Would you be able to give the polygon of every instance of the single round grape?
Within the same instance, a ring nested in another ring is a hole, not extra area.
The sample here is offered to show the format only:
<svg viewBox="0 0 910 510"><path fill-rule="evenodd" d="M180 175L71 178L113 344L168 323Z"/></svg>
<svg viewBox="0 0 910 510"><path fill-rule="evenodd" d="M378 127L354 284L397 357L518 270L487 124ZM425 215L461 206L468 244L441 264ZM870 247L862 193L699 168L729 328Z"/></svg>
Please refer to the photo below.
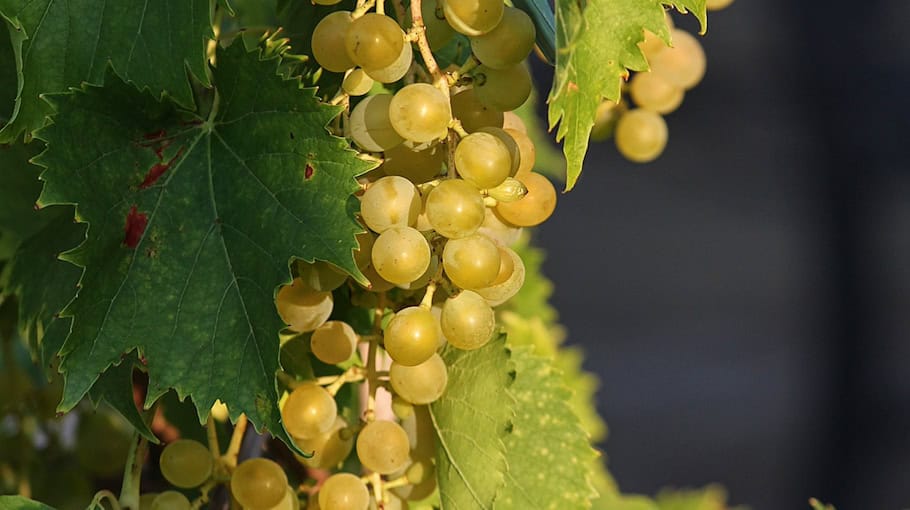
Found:
<svg viewBox="0 0 910 510"><path fill-rule="evenodd" d="M434 352L429 359L422 363L414 366L406 366L393 362L390 367L389 374L391 386L397 395L416 405L428 404L437 400L444 392L447 382L447 372L445 363L439 355Z"/></svg>
<svg viewBox="0 0 910 510"><path fill-rule="evenodd" d="M392 399L391 408L396 418L403 420L413 415L414 411L414 405L396 394L393 394Z"/></svg>
<svg viewBox="0 0 910 510"><path fill-rule="evenodd" d="M327 320L333 310L333 298L330 292L315 291L299 278L295 278L290 285L282 286L276 298L276 304L279 315L291 330L298 332L307 332L312 331Z"/></svg>
<svg viewBox="0 0 910 510"><path fill-rule="evenodd" d="M527 134L516 129L512 128L507 128L503 130L515 141L519 151L519 165L517 170L515 176L521 175L529 172L533 170L536 163L536 148L533 142Z"/></svg>
<svg viewBox="0 0 910 510"><path fill-rule="evenodd" d="M635 75L631 81L629 88L630 95L633 101L641 108L663 114L668 114L677 109L684 100L684 89L667 81L660 76L649 72L640 72Z"/></svg>
<svg viewBox="0 0 910 510"><path fill-rule="evenodd" d="M653 56L649 61L651 72L661 77L666 81L684 89L690 89L700 82L706 72L706 58L703 48L696 38L684 30L680 29L673 29L671 33L672 47L667 48Z"/></svg>
<svg viewBox="0 0 910 510"><path fill-rule="evenodd" d="M615 131L615 127L621 115L627 111L627 106L625 102L616 103L609 100L605 100L598 104L595 116L595 122L591 132L590 137L593 141L603 141L611 137Z"/></svg>
<svg viewBox="0 0 910 510"><path fill-rule="evenodd" d="M503 69L522 62L530 53L533 49L535 44L536 32L534 24L530 17L522 10L512 7L505 7L501 22L489 32L480 36L471 38L471 47L474 54L482 64L495 69Z"/></svg>
<svg viewBox="0 0 910 510"><path fill-rule="evenodd" d="M452 239L447 242L443 251L443 265L446 274L453 284L463 289L475 289L489 286L495 279L499 271L500 263L500 256L498 248L489 238L479 234L475 234L461 239Z"/></svg>
<svg viewBox="0 0 910 510"><path fill-rule="evenodd" d="M419 143L429 142L446 137L448 126L451 120L451 110L449 101L444 93L432 85L425 83L414 83L404 87L395 94L391 102L389 115L393 128L405 139Z"/></svg>
<svg viewBox="0 0 910 510"><path fill-rule="evenodd" d="M312 333L311 340L311 349L314 356L321 361L328 364L337 364L348 360L355 352L358 341L358 336L350 325L342 321L331 320L323 324Z"/></svg>
<svg viewBox="0 0 910 510"><path fill-rule="evenodd" d="M546 177L534 172L529 172L517 178L525 185L528 192L523 198L513 202L499 202L496 207L496 212L507 222L517 226L527 227L539 225L549 218L556 206L557 196L555 189L552 184Z"/></svg>
<svg viewBox="0 0 910 510"><path fill-rule="evenodd" d="M370 229L380 234L393 227L405 227L414 225L421 210L421 196L415 185L405 178L397 176L385 176L374 182L364 193L361 199L361 217Z"/></svg>
<svg viewBox="0 0 910 510"><path fill-rule="evenodd" d="M706 0L706 9L710 11L714 11L723 9L727 7L732 4L734 0Z"/></svg>
<svg viewBox="0 0 910 510"><path fill-rule="evenodd" d="M168 444L163 450L159 460L160 470L165 479L176 487L187 489L197 487L207 480L211 476L213 465L213 457L207 447L196 441L185 439L180 439Z"/></svg>
<svg viewBox="0 0 910 510"><path fill-rule="evenodd" d="M374 80L381 83L391 83L399 80L405 76L410 68L413 61L413 50L410 43L405 43L402 47L401 51L393 63L381 68L375 69L366 69L365 73Z"/></svg>
<svg viewBox="0 0 910 510"><path fill-rule="evenodd" d="M363 466L372 471L382 474L389 474L405 466L409 458L409 444L407 435L400 425L392 421L379 420L368 423L361 431L356 442L356 451Z"/></svg>
<svg viewBox="0 0 910 510"><path fill-rule="evenodd" d="M413 459L411 463L405 469L405 475L409 483L416 485L425 481L426 479L435 477L435 467L432 460L432 457L419 457Z"/></svg>
<svg viewBox="0 0 910 510"><path fill-rule="evenodd" d="M157 495L153 500L151 504L151 510L190 510L191 504L189 500L182 493L172 490L168 490Z"/></svg>
<svg viewBox="0 0 910 510"><path fill-rule="evenodd" d="M437 0L428 0L421 3L421 12L426 31L426 34L431 50L435 51L445 46L451 40L455 33L453 29L446 20L441 2L437 2Z"/></svg>
<svg viewBox="0 0 910 510"><path fill-rule="evenodd" d="M627 111L619 120L614 134L616 147L622 155L633 162L644 163L654 160L662 153L666 146L668 137L668 131L666 123L662 116L657 113L641 109Z"/></svg>
<svg viewBox="0 0 910 510"><path fill-rule="evenodd" d="M393 361L401 365L414 366L424 362L436 352L440 331L439 323L430 310L425 309L419 306L411 306L398 311L385 328L384 335L384 347Z"/></svg>
<svg viewBox="0 0 910 510"><path fill-rule="evenodd" d="M448 179L443 181L428 194L425 210L429 222L437 233L445 237L452 239L462 238L475 233L484 220L485 207L482 196L476 186L464 180L458 179Z"/></svg>
<svg viewBox="0 0 910 510"><path fill-rule="evenodd" d="M316 261L313 263L307 263L303 261L298 261L297 265L298 277L310 288L316 291L329 292L341 286L347 280L347 274L329 263L322 261Z"/></svg>
<svg viewBox="0 0 910 510"><path fill-rule="evenodd" d="M350 11L336 11L325 16L314 28L311 41L313 56L319 65L330 72L343 72L354 67L354 63L348 55L344 43L346 34L353 21Z"/></svg>
<svg viewBox="0 0 910 510"><path fill-rule="evenodd" d="M366 486L359 477L350 473L337 473L327 478L321 487L318 494L319 508L326 510L368 510L370 495Z"/></svg>
<svg viewBox="0 0 910 510"><path fill-rule="evenodd" d="M523 133L527 134L527 128L523 120L515 112L507 111L503 113L503 121L502 128L507 130L512 129L517 130Z"/></svg>
<svg viewBox="0 0 910 510"><path fill-rule="evenodd" d="M496 127L485 127L478 131L492 134L501 140L509 151L511 165L510 167L509 176L515 176L521 167L521 151L515 139L504 129Z"/></svg>
<svg viewBox="0 0 910 510"><path fill-rule="evenodd" d="M513 177L509 177L501 184L494 188L486 190L488 196L493 198L499 202L512 202L520 199L527 194L527 190L524 185L517 179Z"/></svg>
<svg viewBox="0 0 910 510"><path fill-rule="evenodd" d="M268 509L270 510L300 510L300 504L296 491L292 487L288 486L286 489L284 498L276 505Z"/></svg>
<svg viewBox="0 0 910 510"><path fill-rule="evenodd" d="M469 135L461 140L456 148L454 157L456 169L461 177L481 189L493 188L501 183L511 174L512 160L508 146L496 135L480 131Z"/></svg>
<svg viewBox="0 0 910 510"><path fill-rule="evenodd" d="M446 300L442 310L441 325L445 335L451 345L460 349L469 350L476 349L486 344L492 336L495 330L495 318L493 310L483 297L472 291L466 290Z"/></svg>
<svg viewBox="0 0 910 510"><path fill-rule="evenodd" d="M354 436L347 423L342 417L338 416L332 426L325 432L313 438L307 439L294 437L294 440L300 448L306 452L312 452L313 456L309 458L296 456L297 460L306 467L329 469L336 466L347 458L353 448Z"/></svg>
<svg viewBox="0 0 910 510"><path fill-rule="evenodd" d="M456 93L451 99L451 103L452 115L460 121L463 128L470 133L476 132L485 127L502 127L504 120L504 114L501 112L488 107L477 100L476 95L472 87Z"/></svg>
<svg viewBox="0 0 910 510"><path fill-rule="evenodd" d="M499 24L503 16L504 6L502 0L448 0L443 3L445 17L448 23L457 31L468 36L478 36L491 31Z"/></svg>
<svg viewBox="0 0 910 510"><path fill-rule="evenodd" d="M373 88L374 80L361 68L357 68L349 71L346 75L342 83L342 88L344 92L351 96L360 96L369 92Z"/></svg>
<svg viewBox="0 0 910 510"><path fill-rule="evenodd" d="M285 496L288 483L287 476L279 464L266 458L259 457L245 460L238 465L231 476L230 487L233 496L244 508L252 510L266 510L280 503Z"/></svg>
<svg viewBox="0 0 910 510"><path fill-rule="evenodd" d="M401 176L416 184L421 184L436 178L440 173L444 163L446 155L444 146L435 144L425 148L417 149L412 148L407 142L385 151L381 168L387 176Z"/></svg>
<svg viewBox="0 0 910 510"><path fill-rule="evenodd" d="M430 496L436 490L437 484L435 476L430 476L420 483L415 485L410 484L398 487L392 489L392 492L401 498L407 501L420 501Z"/></svg>
<svg viewBox="0 0 910 510"><path fill-rule="evenodd" d="M487 207L485 213L484 222L478 230L478 233L483 235L495 241L497 244L506 246L511 245L518 241L523 230L522 228L511 224L502 219L496 212L496 207Z"/></svg>
<svg viewBox="0 0 910 510"><path fill-rule="evenodd" d="M500 252L502 260L510 260L511 271L505 270L502 266L499 274L493 284L487 287L476 289L476 292L488 302L492 306L497 306L505 302L516 294L521 288L525 279L525 267L521 258L515 251L505 247L500 247ZM506 278L502 279L503 273L508 273Z"/></svg>
<svg viewBox="0 0 910 510"><path fill-rule="evenodd" d="M405 43L404 34L397 22L391 18L382 14L374 13L367 13L351 23L346 32L344 41L348 56L357 65L365 69L380 69L391 65L398 58Z"/></svg>
<svg viewBox="0 0 910 510"><path fill-rule="evenodd" d="M439 257L434 252L430 258L430 262L426 270L422 275L412 282L405 284L397 284L396 287L407 290L412 289L421 289L427 285L432 277L437 274L439 267Z"/></svg>
<svg viewBox="0 0 910 510"><path fill-rule="evenodd" d="M333 397L322 387L313 382L306 382L296 387L289 395L281 412L284 425L286 429L292 436L306 439L315 438L329 430L337 416L337 405Z"/></svg>
<svg viewBox="0 0 910 510"><path fill-rule="evenodd" d="M396 146L405 141L394 129L389 118L389 106L393 97L389 94L378 94L365 98L356 105L352 111L349 120L349 135L358 146L367 151L374 152L381 152Z"/></svg>
<svg viewBox="0 0 910 510"><path fill-rule="evenodd" d="M394 227L385 231L376 239L372 252L372 266L382 278L392 283L400 285L411 283L422 276L430 264L430 247L425 237L416 229L408 227Z"/></svg>
<svg viewBox="0 0 910 510"><path fill-rule="evenodd" d="M532 88L531 75L523 64L518 64L504 69L494 69L481 65L474 72L474 89L478 100L488 107L500 111L505 112L517 109L529 98Z"/></svg>

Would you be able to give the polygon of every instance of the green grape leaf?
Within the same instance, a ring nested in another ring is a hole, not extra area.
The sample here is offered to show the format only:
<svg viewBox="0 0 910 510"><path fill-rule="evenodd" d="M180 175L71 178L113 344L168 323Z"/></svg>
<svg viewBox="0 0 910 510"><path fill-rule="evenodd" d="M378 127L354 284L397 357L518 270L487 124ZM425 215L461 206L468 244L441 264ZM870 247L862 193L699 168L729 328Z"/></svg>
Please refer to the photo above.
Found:
<svg viewBox="0 0 910 510"><path fill-rule="evenodd" d="M100 376L93 386L90 392L91 399L97 404L102 400L106 402L134 427L137 432L153 443L158 444L159 440L150 429L146 419L137 408L133 396L133 386L132 382L133 370L133 356L128 355L118 364L113 365Z"/></svg>
<svg viewBox="0 0 910 510"><path fill-rule="evenodd" d="M7 23L0 19L0 129L8 122L12 115L14 107L17 89L17 75L15 71L16 67L14 48Z"/></svg>
<svg viewBox="0 0 910 510"><path fill-rule="evenodd" d="M561 376L547 359L533 354L530 347L512 348L511 359L515 367L515 380L508 390L516 398L517 410L511 431L504 439L508 464L505 483L497 493L494 508L586 509L590 507L590 500L597 496L589 480L588 467L597 454L591 447L587 436L567 402L571 392L564 384Z"/></svg>
<svg viewBox="0 0 910 510"><path fill-rule="evenodd" d="M159 96L165 93L185 107L193 106L192 90L186 74L187 68L207 86L206 63L206 40L211 37L210 0L174 0L151 2L144 0L122 0L115 2L100 0L0 0L0 14L10 23L17 64L18 92L12 120L0 132L0 140L11 141L44 125L46 116L51 113L50 106L41 100L40 94L62 92L83 82L101 84L109 61L120 77Z"/></svg>
<svg viewBox="0 0 910 510"><path fill-rule="evenodd" d="M508 469L503 439L515 413L515 399L506 388L512 381L510 354L506 347L504 335L471 352L448 347L442 354L448 368L448 383L444 395L429 407L437 438L437 479L442 507L448 509L491 509L497 493L505 482L505 474Z"/></svg>
<svg viewBox="0 0 910 510"><path fill-rule="evenodd" d="M588 2L567 1L556 1L557 48L556 71L549 99L549 125L551 130L558 124L556 140L564 140L563 150L567 160L566 192L573 188L580 174L597 106L603 98L615 101L619 99L622 79L628 76L628 70L643 71L648 69L648 64L638 45L644 38L643 29L647 29L669 43L670 31L665 19L664 5L674 7L682 12L692 12L700 21L703 33L706 28L705 0L592 0Z"/></svg>
<svg viewBox="0 0 910 510"><path fill-rule="evenodd" d="M343 139L329 135L325 126L340 110L317 102L312 91L277 75L278 59L262 60L238 44L218 53L213 78L216 89L207 120L170 103L161 101L109 75L103 88L87 85L79 91L50 97L57 111L54 122L39 133L49 147L36 161L46 168L40 204L77 203L77 220L89 224L86 241L64 257L83 268L80 293L61 315L73 317L72 329L61 352L66 384L60 410L72 409L107 368L136 347L146 361L150 379L146 407L172 387L181 398L191 396L203 420L217 398L227 404L234 418L245 412L252 422L291 444L279 420L275 374L278 368L281 321L273 304L277 287L290 281L289 263L295 258L328 261L363 280L354 262L355 235L363 230L355 220L357 176L375 166L356 157ZM84 144L85 132L92 133L92 144Z"/></svg>
<svg viewBox="0 0 910 510"><path fill-rule="evenodd" d="M0 496L0 510L54 510L53 508L42 503L20 496Z"/></svg>

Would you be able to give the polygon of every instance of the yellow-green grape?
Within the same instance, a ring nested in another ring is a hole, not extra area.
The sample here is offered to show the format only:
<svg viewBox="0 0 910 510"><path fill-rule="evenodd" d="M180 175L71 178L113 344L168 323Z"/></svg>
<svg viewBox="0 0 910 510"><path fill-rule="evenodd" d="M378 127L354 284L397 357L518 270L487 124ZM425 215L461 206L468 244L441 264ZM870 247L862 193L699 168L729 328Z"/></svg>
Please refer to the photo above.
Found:
<svg viewBox="0 0 910 510"><path fill-rule="evenodd" d="M313 382L306 382L296 387L289 395L281 411L282 419L286 429L292 436L305 439L315 438L329 430L335 422L337 415L337 405L333 397L322 387Z"/></svg>
<svg viewBox="0 0 910 510"><path fill-rule="evenodd" d="M359 477L350 473L337 473L327 478L321 487L318 494L319 508L326 510L367 510L369 505L370 497L367 487Z"/></svg>
<svg viewBox="0 0 910 510"><path fill-rule="evenodd" d="M392 489L392 492L407 501L420 501L430 496L435 490L437 485L435 476L428 476L421 482L417 484L411 484L398 487Z"/></svg>
<svg viewBox="0 0 910 510"><path fill-rule="evenodd" d="M427 0L421 3L421 12L426 31L426 35L431 49L435 51L441 48L447 44L456 33L446 20L443 8L440 1L434 0Z"/></svg>
<svg viewBox="0 0 910 510"><path fill-rule="evenodd" d="M347 280L347 274L329 263L322 261L317 261L313 263L307 263L299 260L297 264L298 276L307 286L314 290L319 291L329 292L341 286Z"/></svg>
<svg viewBox="0 0 910 510"><path fill-rule="evenodd" d="M363 466L372 471L382 474L388 474L400 469L405 466L409 459L409 444L407 435L400 425L392 421L378 420L369 423L363 428L357 438L356 445L357 454Z"/></svg>
<svg viewBox="0 0 910 510"><path fill-rule="evenodd" d="M170 490L158 494L151 503L151 510L190 510L191 506L190 501L184 495L176 491Z"/></svg>
<svg viewBox="0 0 910 510"><path fill-rule="evenodd" d="M407 502L390 492L386 492L383 505L381 510L408 510L409 507ZM369 505L369 510L379 510L379 508L374 497L371 497Z"/></svg>
<svg viewBox="0 0 910 510"><path fill-rule="evenodd" d="M439 323L430 310L417 306L411 306L398 311L385 328L384 335L384 347L393 361L401 365L414 366L424 362L434 354L438 345L440 330Z"/></svg>
<svg viewBox="0 0 910 510"><path fill-rule="evenodd" d="M557 196L555 189L550 181L545 177L535 172L530 172L517 177L525 186L528 192L525 196L515 202L499 202L496 207L496 212L507 222L517 226L526 227L539 225L549 218L556 206Z"/></svg>
<svg viewBox="0 0 910 510"><path fill-rule="evenodd" d="M406 366L393 362L390 367L389 374L391 385L397 395L414 404L421 405L436 401L444 392L447 382L447 372L445 363L439 355L434 352L429 359L422 363L414 366Z"/></svg>
<svg viewBox="0 0 910 510"><path fill-rule="evenodd" d="M399 56L405 43L404 33L396 21L386 15L375 13L368 13L353 21L346 31L344 41L348 56L357 65L365 69L380 69L391 65Z"/></svg>
<svg viewBox="0 0 910 510"><path fill-rule="evenodd" d="M283 321L288 325L291 330L298 332L307 332L312 331L325 322L331 314L333 307L333 298L330 292L317 291L311 288L299 278L295 278L290 285L283 286L279 291L276 300L277 310Z"/></svg>
<svg viewBox="0 0 910 510"><path fill-rule="evenodd" d="M498 306L514 296L521 288L525 279L525 267L521 258L515 251L505 247L500 247L501 259L511 261L511 271L504 271L502 267L499 274L493 284L487 287L476 289L476 292L482 297L492 306ZM501 279L506 272L507 274L506 279Z"/></svg>
<svg viewBox="0 0 910 510"><path fill-rule="evenodd" d="M497 69L506 68L521 62L527 57L534 48L536 33L534 23L526 13L519 9L512 7L505 7L501 21L496 27L486 34L471 38L471 49L480 62L489 67Z"/></svg>
<svg viewBox="0 0 910 510"><path fill-rule="evenodd" d="M349 71L346 75L342 83L342 88L344 92L351 96L360 96L369 92L374 84L374 80L361 68L357 68Z"/></svg>
<svg viewBox="0 0 910 510"><path fill-rule="evenodd" d="M500 184L510 175L512 167L512 160L509 147L496 135L480 131L473 133L462 139L456 148L454 158L457 171L460 176L480 189L492 188Z"/></svg>
<svg viewBox="0 0 910 510"><path fill-rule="evenodd" d="M393 227L382 233L375 241L372 252L372 266L381 277L389 282L399 285L409 284L422 276L430 264L430 247L425 237L416 229L409 227Z"/></svg>
<svg viewBox="0 0 910 510"><path fill-rule="evenodd" d="M472 36L482 35L494 29L500 22L503 16L504 6L502 0L449 0L443 2L444 12L447 22L457 31L465 35Z"/></svg>
<svg viewBox="0 0 910 510"><path fill-rule="evenodd" d="M486 190L487 195L501 202L512 202L520 199L527 194L527 190L524 185L517 178L509 177L501 184L494 188Z"/></svg>
<svg viewBox="0 0 910 510"><path fill-rule="evenodd" d="M311 41L313 55L317 63L325 69L332 72L343 72L355 66L353 62L345 49L345 35L352 23L351 12L347 11L336 11L325 16L314 28Z"/></svg>
<svg viewBox="0 0 910 510"><path fill-rule="evenodd" d="M485 209L483 199L477 187L467 181L459 179L448 179L443 181L429 193L426 202L425 211L430 224L436 232L445 237L452 239L462 238L475 233L483 222Z"/></svg>
<svg viewBox="0 0 910 510"><path fill-rule="evenodd" d="M623 156L632 161L642 163L654 160L662 153L666 146L668 137L668 129L665 121L660 114L642 109L637 109L629 111L622 115L617 124L614 136L616 147ZM508 216L502 215L509 221Z"/></svg>
<svg viewBox="0 0 910 510"><path fill-rule="evenodd" d="M311 340L311 351L316 358L328 364L337 364L348 360L355 352L358 340L358 336L351 326L345 322L332 320L323 324L312 333Z"/></svg>
<svg viewBox="0 0 910 510"><path fill-rule="evenodd" d="M668 114L677 109L681 104L684 98L684 90L656 74L648 72L640 72L635 75L631 81L629 90L632 100L641 108L663 114Z"/></svg>
<svg viewBox="0 0 910 510"><path fill-rule="evenodd" d="M494 135L502 141L509 151L511 165L510 168L509 176L513 176L516 175L521 165L521 154L520 149L515 139L507 132L504 129L496 127L485 127L478 131Z"/></svg>
<svg viewBox="0 0 910 510"><path fill-rule="evenodd" d="M499 271L501 261L499 251L495 244L488 238L478 233L467 237L459 239L452 239L447 242L443 251L443 266L446 274L453 284L463 289L473 289L486 287L493 283Z"/></svg>
<svg viewBox="0 0 910 510"><path fill-rule="evenodd" d="M173 485L180 488L192 488L197 487L207 480L211 475L213 466L213 457L207 447L196 441L185 439L180 439L168 444L163 450L159 462L162 475Z"/></svg>
<svg viewBox="0 0 910 510"><path fill-rule="evenodd" d="M404 87L397 92L391 101L389 115L393 128L405 139L419 143L431 142L445 137L452 117L449 100L444 93L432 85L424 83L414 83Z"/></svg>
<svg viewBox="0 0 910 510"><path fill-rule="evenodd" d="M496 212L496 207L487 207L485 213L484 222L478 230L478 233L483 235L493 240L500 245L506 246L514 244L520 237L522 232L522 228L511 224L502 219Z"/></svg>
<svg viewBox="0 0 910 510"><path fill-rule="evenodd" d="M671 33L672 47L664 49L652 57L649 61L652 73L661 77L668 82L684 89L690 89L700 82L706 72L706 58L703 48L696 38L684 30L680 29L673 29Z"/></svg>
<svg viewBox="0 0 910 510"><path fill-rule="evenodd" d="M493 310L483 297L472 291L466 290L446 300L442 310L441 325L449 344L462 350L472 350L483 346L489 341L495 330L495 318Z"/></svg>
<svg viewBox="0 0 910 510"><path fill-rule="evenodd" d="M590 135L591 139L599 142L607 139L612 136L619 118L626 112L628 108L625 102L616 103L609 100L604 100L598 105L595 116L595 122Z"/></svg>
<svg viewBox="0 0 910 510"><path fill-rule="evenodd" d="M435 478L435 467L432 461L432 458L423 457L419 458L416 458L406 467L405 474L409 483L416 485L422 483L429 478Z"/></svg>
<svg viewBox="0 0 910 510"><path fill-rule="evenodd" d="M397 419L404 420L413 415L414 411L414 405L396 394L393 394L391 408Z"/></svg>
<svg viewBox="0 0 910 510"><path fill-rule="evenodd" d="M389 94L378 94L365 98L356 105L351 113L348 124L350 136L357 145L366 151L375 152L381 152L396 146L405 141L394 129L389 118L389 106L393 97Z"/></svg>
<svg viewBox="0 0 910 510"><path fill-rule="evenodd" d="M536 148L533 142L526 133L514 128L505 128L504 130L515 142L519 151L519 165L517 170L515 176L521 175L532 171L536 163Z"/></svg>
<svg viewBox="0 0 910 510"><path fill-rule="evenodd" d="M340 415L329 430L313 438L307 439L294 437L295 442L302 450L313 453L312 457L308 458L294 455L300 463L307 467L328 469L336 466L347 458L353 448L354 439L353 432L349 429L346 421Z"/></svg>
<svg viewBox="0 0 910 510"><path fill-rule="evenodd" d="M361 269L365 268L367 265L371 264L371 254L374 241L374 235L368 231L356 235L355 239L358 243L358 249L354 250L353 255L356 265Z"/></svg>
<svg viewBox="0 0 910 510"><path fill-rule="evenodd" d="M398 284L397 287L407 290L410 289L420 289L426 286L429 282L431 278L437 274L439 267L439 257L434 252L430 258L430 262L427 268L422 275L412 282L405 284Z"/></svg>
<svg viewBox="0 0 910 510"><path fill-rule="evenodd" d="M723 9L727 7L732 4L734 0L706 0L706 9L710 11L714 11Z"/></svg>
<svg viewBox="0 0 910 510"><path fill-rule="evenodd" d="M374 80L381 83L391 83L399 80L405 76L410 68L413 61L413 49L409 43L405 43L395 61L387 66L376 69L365 69L365 73Z"/></svg>
<svg viewBox="0 0 910 510"><path fill-rule="evenodd" d="M440 173L446 157L444 146L436 144L423 148L418 149L412 148L407 142L385 151L381 169L389 176L401 176L416 184L421 184L436 178Z"/></svg>
<svg viewBox="0 0 910 510"><path fill-rule="evenodd" d="M299 510L300 504L296 492L292 487L288 486L286 489L284 498L276 505L270 508L269 510Z"/></svg>
<svg viewBox="0 0 910 510"><path fill-rule="evenodd" d="M523 64L518 64L504 69L495 69L482 65L474 71L474 89L478 101L490 108L500 111L505 112L517 109L529 98L532 88L531 74Z"/></svg>
<svg viewBox="0 0 910 510"><path fill-rule="evenodd" d="M285 496L288 484L287 476L279 464L271 460L259 457L248 459L240 463L231 475L230 488L232 495L246 510L267 510L279 504Z"/></svg>
<svg viewBox="0 0 910 510"><path fill-rule="evenodd" d="M375 269L373 265L370 265L362 269L362 272L370 284L365 288L371 292L379 293L387 291L395 287L395 284L384 279Z"/></svg>
<svg viewBox="0 0 910 510"><path fill-rule="evenodd" d="M416 187L408 179L398 176L385 176L374 182L364 193L361 199L361 217L370 229L380 234L393 227L405 227L414 225L421 210L421 197Z"/></svg>
<svg viewBox="0 0 910 510"><path fill-rule="evenodd" d="M478 101L472 87L459 92L452 96L451 101L452 115L460 121L462 126L467 132L472 133L486 127L502 127L504 113L488 107Z"/></svg>
<svg viewBox="0 0 910 510"><path fill-rule="evenodd" d="M503 119L502 128L506 130L512 129L517 130L523 133L527 134L527 128L523 120L515 112L507 111L503 113Z"/></svg>

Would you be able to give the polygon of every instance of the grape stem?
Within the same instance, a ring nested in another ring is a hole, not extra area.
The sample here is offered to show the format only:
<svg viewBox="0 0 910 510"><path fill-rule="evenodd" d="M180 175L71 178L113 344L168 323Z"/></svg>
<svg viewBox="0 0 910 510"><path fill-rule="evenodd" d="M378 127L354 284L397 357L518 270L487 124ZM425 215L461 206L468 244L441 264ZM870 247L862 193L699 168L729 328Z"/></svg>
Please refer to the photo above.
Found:
<svg viewBox="0 0 910 510"><path fill-rule="evenodd" d="M426 34L426 28L423 20L421 6L421 0L412 0L410 6L412 22L412 27L411 32L416 36L418 47L427 69L432 76L435 86L441 90L448 99L449 96L449 84L447 78L441 70L432 53Z"/></svg>
<svg viewBox="0 0 910 510"><path fill-rule="evenodd" d="M352 12L351 17L352 19L356 19L363 16L365 14L375 5L375 0L367 0L362 2L358 0L358 4L354 11Z"/></svg>
<svg viewBox="0 0 910 510"><path fill-rule="evenodd" d="M113 501L116 503L115 508L121 507L124 509L135 510L139 510L141 474L148 448L148 443L147 439L134 430L132 440L132 446L129 451L125 466L119 501ZM105 496L100 491L96 498Z"/></svg>
<svg viewBox="0 0 910 510"><path fill-rule="evenodd" d="M200 494L191 504L191 510L198 510L206 503L210 500L211 490L218 484L214 481L210 480L200 487Z"/></svg>
<svg viewBox="0 0 910 510"><path fill-rule="evenodd" d="M210 413L206 421L207 441L210 453L216 459L220 457L220 449L215 422L213 417Z"/></svg>
<svg viewBox="0 0 910 510"><path fill-rule="evenodd" d="M223 454L224 463L231 469L235 468L237 464L238 456L245 432L248 424L248 420L245 414L241 414L238 418L235 424L227 451Z"/></svg>
<svg viewBox="0 0 910 510"><path fill-rule="evenodd" d="M98 490L88 508L106 508L100 503L106 499L111 504L112 510L121 510L122 508L116 496L109 490ZM134 509L138 509L138 499L135 507L129 507Z"/></svg>
<svg viewBox="0 0 910 510"><path fill-rule="evenodd" d="M447 178L453 179L457 177L455 162L455 150L459 137L458 133L453 130L449 130L448 137L446 144L447 154Z"/></svg>

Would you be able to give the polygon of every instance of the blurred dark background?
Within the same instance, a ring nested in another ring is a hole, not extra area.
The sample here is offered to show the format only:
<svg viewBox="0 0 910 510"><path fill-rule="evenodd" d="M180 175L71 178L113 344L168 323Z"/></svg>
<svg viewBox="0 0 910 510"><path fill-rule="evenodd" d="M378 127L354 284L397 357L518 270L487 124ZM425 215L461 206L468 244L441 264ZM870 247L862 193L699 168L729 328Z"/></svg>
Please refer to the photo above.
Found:
<svg viewBox="0 0 910 510"><path fill-rule="evenodd" d="M610 141L592 146L578 188L562 198L556 215L539 230L538 240L548 251L547 274L557 282L554 300L573 342L588 352L587 368L601 376L600 409L611 430L604 447L612 472L625 492L653 493L665 485L692 486L721 481L734 501L759 510L806 509L809 496L817 496L845 510L910 509L910 155L910 17L906 0L819 3L778 0L737 0L731 7L711 15L705 44L709 70L703 83L688 94L682 108L668 117L670 143L663 157L648 166L625 162ZM696 32L694 21L677 17L678 25Z"/></svg>

